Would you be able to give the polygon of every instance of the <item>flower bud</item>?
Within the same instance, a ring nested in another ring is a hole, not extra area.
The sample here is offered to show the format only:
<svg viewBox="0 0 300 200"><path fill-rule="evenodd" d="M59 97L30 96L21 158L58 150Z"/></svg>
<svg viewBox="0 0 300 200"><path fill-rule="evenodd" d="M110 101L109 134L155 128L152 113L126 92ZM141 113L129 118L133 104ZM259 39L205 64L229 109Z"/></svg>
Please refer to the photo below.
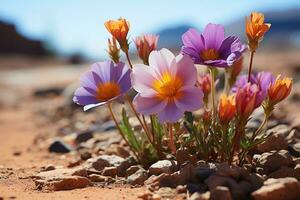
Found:
<svg viewBox="0 0 300 200"><path fill-rule="evenodd" d="M108 50L107 50L110 57L115 63L118 63L119 62L120 54L120 50L118 46L117 45L116 39L113 36L112 40L108 39Z"/></svg>
<svg viewBox="0 0 300 200"><path fill-rule="evenodd" d="M248 42L249 48L251 52L255 52L258 47L259 42L262 40L266 32L270 29L271 25L272 24L266 23L264 23L264 15L261 13L256 12L252 12L250 16L251 17L246 17L246 34L248 38Z"/></svg>
<svg viewBox="0 0 300 200"><path fill-rule="evenodd" d="M252 85L249 83L243 87L238 89L236 95L235 99L236 103L236 111L238 116L243 119L247 119L252 113L256 107L256 103L257 97L259 90L256 84L252 84Z"/></svg>
<svg viewBox="0 0 300 200"><path fill-rule="evenodd" d="M235 99L234 95L228 96L226 94L222 94L220 98L219 107L218 111L219 117L220 122L224 124L230 122L234 117L236 113L235 100Z"/></svg>
<svg viewBox="0 0 300 200"><path fill-rule="evenodd" d="M274 105L286 98L290 93L291 92L292 84L292 79L290 78L281 78L280 74L276 79L273 84L271 84L268 90L268 92L269 102Z"/></svg>
<svg viewBox="0 0 300 200"><path fill-rule="evenodd" d="M139 57L143 60L144 64L147 64L148 66L148 58L151 52L157 48L157 44L159 37L159 36L148 34L147 34L136 38L134 41L135 42Z"/></svg>
<svg viewBox="0 0 300 200"><path fill-rule="evenodd" d="M127 41L127 36L129 29L130 25L128 21L126 19L122 18L121 18L117 20L110 20L106 22L105 23L105 27L118 42L121 48L124 52L127 52L129 48L128 39Z"/></svg>

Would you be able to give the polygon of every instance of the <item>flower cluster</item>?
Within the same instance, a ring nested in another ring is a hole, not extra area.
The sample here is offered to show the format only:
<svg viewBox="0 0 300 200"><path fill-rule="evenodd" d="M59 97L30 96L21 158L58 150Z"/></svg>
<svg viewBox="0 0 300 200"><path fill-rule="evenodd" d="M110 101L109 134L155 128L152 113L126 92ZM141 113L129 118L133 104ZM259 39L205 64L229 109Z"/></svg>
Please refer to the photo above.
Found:
<svg viewBox="0 0 300 200"><path fill-rule="evenodd" d="M175 154L178 148L185 148L202 159L233 162L243 164L248 151L259 143L264 141L264 128L276 105L287 97L291 91L292 85L292 79L278 75L276 79L273 74L269 72L252 73L252 67L254 55L264 35L272 25L264 23L264 15L260 13L252 13L250 17L246 17L246 34L248 38L248 47L250 51L250 61L247 75L241 75L244 61L243 56L246 52L247 47L235 36L225 36L223 25L208 23L202 33L195 29L190 29L182 35L183 45L180 54L176 56L169 50L164 48L157 51L158 35L145 34L137 37L133 40L136 46L138 56L143 64L132 64L129 54L129 23L126 19L112 20L106 21L105 26L113 38L108 41L108 54L112 60L95 63L80 79L80 87L75 91L74 102L84 106L84 110L106 104L121 135L141 164L148 165L157 159L164 158L169 154ZM121 123L114 114L112 104L120 99L125 99L140 124L142 129L138 132L129 122L126 109L123 109ZM257 130L251 133L247 132L246 126L254 110L261 107L265 110L265 119ZM216 90L217 75L223 72L225 76L224 90L221 95ZM207 67L209 73L199 75L196 67L203 68ZM125 55L129 66L120 61L120 49ZM167 139L168 144L164 143Z"/></svg>

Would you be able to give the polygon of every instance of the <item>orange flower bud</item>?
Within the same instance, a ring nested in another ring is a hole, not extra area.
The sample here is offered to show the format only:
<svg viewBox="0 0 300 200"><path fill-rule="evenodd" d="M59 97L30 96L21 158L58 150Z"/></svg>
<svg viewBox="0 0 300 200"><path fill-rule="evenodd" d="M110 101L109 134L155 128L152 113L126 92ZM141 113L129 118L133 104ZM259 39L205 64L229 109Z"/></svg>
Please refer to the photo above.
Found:
<svg viewBox="0 0 300 200"><path fill-rule="evenodd" d="M126 19L122 18L121 18L117 20L110 20L106 22L104 24L106 28L111 34L117 40L120 45L122 50L124 51L128 51L129 45L127 40L127 36L129 29L130 25L128 21Z"/></svg>
<svg viewBox="0 0 300 200"><path fill-rule="evenodd" d="M120 50L117 45L116 39L113 36L112 40L108 39L108 50L107 50L110 57L115 63L118 63L119 61L120 56L119 54Z"/></svg>
<svg viewBox="0 0 300 200"><path fill-rule="evenodd" d="M234 95L228 96L226 94L222 94L220 98L219 107L219 118L221 123L227 123L231 121L234 117L236 112L235 102L235 98Z"/></svg>
<svg viewBox="0 0 300 200"><path fill-rule="evenodd" d="M145 64L148 64L148 58L151 52L157 48L157 44L159 37L159 36L148 34L141 36L136 38L134 42L135 42L139 57L142 59Z"/></svg>
<svg viewBox="0 0 300 200"><path fill-rule="evenodd" d="M248 42L249 46L251 52L255 52L255 51L258 47L258 43L262 40L266 32L270 29L271 25L270 23L264 23L264 15L261 13L256 12L252 12L250 16L251 17L246 17L246 34L248 38Z"/></svg>
<svg viewBox="0 0 300 200"><path fill-rule="evenodd" d="M275 104L281 101L287 97L290 93L292 88L292 79L290 78L281 78L281 75L278 75L274 83L269 87L268 92L269 99L270 103Z"/></svg>

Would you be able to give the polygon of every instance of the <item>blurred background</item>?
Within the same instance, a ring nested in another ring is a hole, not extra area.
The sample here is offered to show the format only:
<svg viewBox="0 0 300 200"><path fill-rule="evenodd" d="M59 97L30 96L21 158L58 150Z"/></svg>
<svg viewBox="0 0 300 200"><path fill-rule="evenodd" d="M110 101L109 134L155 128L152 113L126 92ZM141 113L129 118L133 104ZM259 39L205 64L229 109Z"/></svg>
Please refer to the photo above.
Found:
<svg viewBox="0 0 300 200"><path fill-rule="evenodd" d="M144 1L132 0L128 1L66 0L53 0L49 1L31 0L22 1L18 0L1 0L0 5L0 91L6 90L11 93L10 85L20 89L26 89L34 87L47 87L53 84L68 83L78 80L79 76L92 62L107 59L107 40L109 35L103 24L107 20L123 17L129 20L131 25L129 36L130 40L143 33L152 33L160 35L159 48L166 47L178 52L182 44L181 36L189 27L194 27L200 30L208 23L219 23L225 26L226 34L238 35L245 43L244 24L245 17L253 11L259 11L265 14L266 22L272 23L271 30L267 33L255 58L254 65L256 70L260 69L295 75L295 70L300 72L300 0L278 0L266 1L256 0L239 2L226 0L212 1L187 0L183 1L159 0ZM132 58L136 50L133 41L130 47ZM1 96L7 98L9 94Z"/></svg>

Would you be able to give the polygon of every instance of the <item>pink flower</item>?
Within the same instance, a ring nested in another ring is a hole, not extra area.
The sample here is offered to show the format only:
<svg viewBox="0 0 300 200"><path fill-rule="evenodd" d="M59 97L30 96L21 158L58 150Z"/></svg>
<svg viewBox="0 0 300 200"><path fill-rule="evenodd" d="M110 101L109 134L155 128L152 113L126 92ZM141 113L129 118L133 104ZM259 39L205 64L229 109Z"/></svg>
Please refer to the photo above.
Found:
<svg viewBox="0 0 300 200"><path fill-rule="evenodd" d="M241 88L238 89L236 95L235 102L236 100L236 109L237 115L243 119L247 120L248 118L252 113L256 107L256 102L258 98L259 89L257 85L248 83L249 84L247 84Z"/></svg>
<svg viewBox="0 0 300 200"><path fill-rule="evenodd" d="M131 76L133 88L138 92L137 96L134 98L133 102L138 112L145 115L158 114L158 117L161 122L177 122L183 115L185 111L194 111L199 109L203 103L203 92L195 87L197 76L197 72L192 59L186 55L180 55L175 58L173 53L166 49L163 49L159 51L151 51L149 58L149 66L142 64L135 65Z"/></svg>

